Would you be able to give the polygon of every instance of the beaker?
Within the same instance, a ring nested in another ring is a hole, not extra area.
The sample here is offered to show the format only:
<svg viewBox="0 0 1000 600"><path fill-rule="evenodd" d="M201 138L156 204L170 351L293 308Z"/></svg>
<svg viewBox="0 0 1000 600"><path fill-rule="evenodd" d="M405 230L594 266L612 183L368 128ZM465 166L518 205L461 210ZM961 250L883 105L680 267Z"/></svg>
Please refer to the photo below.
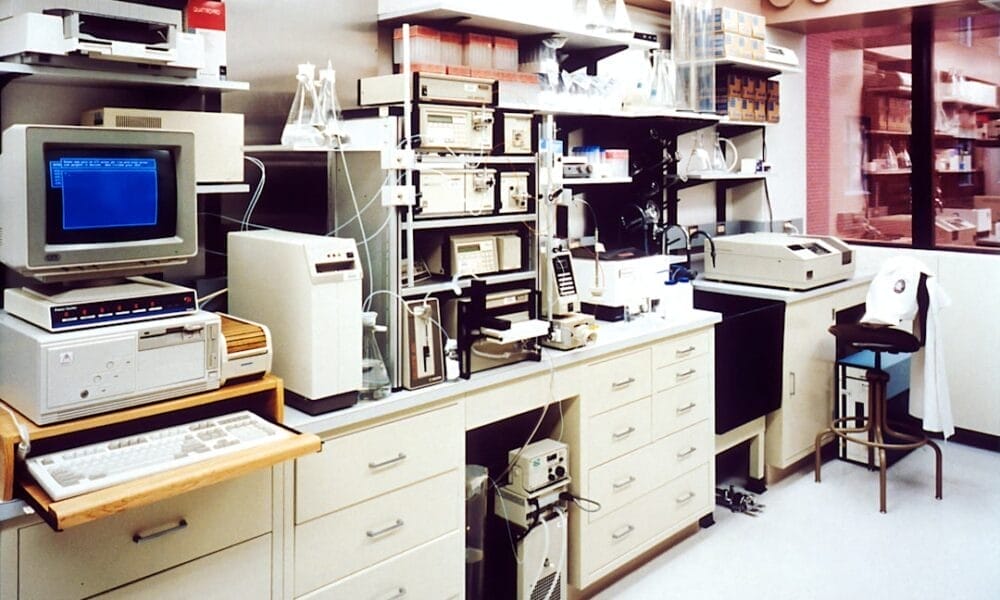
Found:
<svg viewBox="0 0 1000 600"><path fill-rule="evenodd" d="M673 108L675 104L674 86L676 74L670 50L664 49L651 49L650 54L652 61L652 68L650 72L650 83L648 87L649 105L665 108Z"/></svg>
<svg viewBox="0 0 1000 600"><path fill-rule="evenodd" d="M296 77L297 89L281 137L282 146L299 147L317 147L323 145L323 136L320 130L320 123L317 108L317 98L314 84L315 74L315 66L309 63L298 65L298 72Z"/></svg>
<svg viewBox="0 0 1000 600"><path fill-rule="evenodd" d="M391 384L388 374L375 334L386 331L386 327L377 325L377 312L367 311L362 314L363 336L362 361L362 384L358 394L359 400L377 400L387 397L391 391Z"/></svg>

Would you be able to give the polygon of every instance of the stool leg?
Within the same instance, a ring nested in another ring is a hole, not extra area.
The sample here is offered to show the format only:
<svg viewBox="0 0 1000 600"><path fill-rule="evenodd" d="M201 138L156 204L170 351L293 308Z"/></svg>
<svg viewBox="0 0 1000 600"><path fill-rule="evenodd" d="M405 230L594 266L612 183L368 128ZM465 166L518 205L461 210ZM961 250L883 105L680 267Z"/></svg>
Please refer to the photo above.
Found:
<svg viewBox="0 0 1000 600"><path fill-rule="evenodd" d="M887 377L880 371L869 371L868 375L871 411L874 422L874 435L875 441L878 445L879 471L879 504L881 514L886 512L887 462L886 449L880 445L885 444L884 431L886 424L886 418L885 385Z"/></svg>
<svg viewBox="0 0 1000 600"><path fill-rule="evenodd" d="M880 491L880 513L886 513L886 470L887 468L886 463L887 461L885 448L879 448L878 450L880 465L880 475L879 479Z"/></svg>
<svg viewBox="0 0 1000 600"><path fill-rule="evenodd" d="M823 440L827 435L833 435L832 428L823 431L816 436L814 447L814 458L815 462L814 473L814 479L817 483L821 482L821 451Z"/></svg>
<svg viewBox="0 0 1000 600"><path fill-rule="evenodd" d="M936 492L935 499L943 499L942 467L943 461L942 452L938 444L931 440L927 440L927 445L931 446L935 453L936 457Z"/></svg>

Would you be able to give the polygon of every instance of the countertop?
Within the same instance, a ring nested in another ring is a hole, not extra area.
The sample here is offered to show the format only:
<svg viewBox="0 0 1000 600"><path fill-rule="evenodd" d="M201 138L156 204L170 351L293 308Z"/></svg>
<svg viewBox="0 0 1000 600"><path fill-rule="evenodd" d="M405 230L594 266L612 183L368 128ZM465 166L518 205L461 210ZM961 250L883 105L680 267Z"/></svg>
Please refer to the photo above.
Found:
<svg viewBox="0 0 1000 600"><path fill-rule="evenodd" d="M853 275L850 279L802 291L743 284L721 282L706 279L701 274L694 282L695 289L704 291L736 295L762 299L782 301L789 304L823 296L860 285L868 285L874 277L875 272L864 272Z"/></svg>

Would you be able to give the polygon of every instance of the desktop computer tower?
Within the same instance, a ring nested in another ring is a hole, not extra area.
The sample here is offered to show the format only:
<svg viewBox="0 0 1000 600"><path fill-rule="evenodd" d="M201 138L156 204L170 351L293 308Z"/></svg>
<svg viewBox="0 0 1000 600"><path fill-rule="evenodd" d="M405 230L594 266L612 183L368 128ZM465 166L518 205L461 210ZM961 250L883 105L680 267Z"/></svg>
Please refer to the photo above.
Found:
<svg viewBox="0 0 1000 600"><path fill-rule="evenodd" d="M362 380L362 296L362 272L354 240L275 230L231 232L228 237L228 284L229 310L233 315L262 323L271 330L274 349L273 372L284 380L286 403L309 414L317 414L354 405Z"/></svg>

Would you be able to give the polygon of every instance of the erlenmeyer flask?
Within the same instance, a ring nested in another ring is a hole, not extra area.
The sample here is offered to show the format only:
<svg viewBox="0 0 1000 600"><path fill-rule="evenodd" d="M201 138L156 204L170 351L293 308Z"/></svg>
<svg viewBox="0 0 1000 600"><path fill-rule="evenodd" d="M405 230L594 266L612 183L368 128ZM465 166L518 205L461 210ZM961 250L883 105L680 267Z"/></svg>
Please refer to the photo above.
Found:
<svg viewBox="0 0 1000 600"><path fill-rule="evenodd" d="M711 156L705 148L700 131L695 138L686 166L685 173L687 175L707 172L712 169Z"/></svg>
<svg viewBox="0 0 1000 600"><path fill-rule="evenodd" d="M899 168L898 158L891 144L891 143L886 145L886 151L884 159L885 164L887 169L891 169L890 170Z"/></svg>
<svg viewBox="0 0 1000 600"><path fill-rule="evenodd" d="M335 80L335 72L329 60L326 68L320 71L318 102L318 108L317 112L322 132L328 146L335 148L349 141L344 129L339 104L336 97Z"/></svg>
<svg viewBox="0 0 1000 600"><path fill-rule="evenodd" d="M319 129L320 123L318 118L316 90L314 85L315 67L309 63L298 65L297 88L281 137L282 146L299 147L314 147L323 145L323 136Z"/></svg>
<svg viewBox="0 0 1000 600"><path fill-rule="evenodd" d="M666 108L673 108L675 104L674 84L676 75L670 51L666 49L652 49L650 53L652 60L651 79L649 89L649 103L654 106Z"/></svg>
<svg viewBox="0 0 1000 600"><path fill-rule="evenodd" d="M739 161L737 151L734 144L728 139L723 137L717 132L714 147L712 151L712 170L720 172L730 172L734 170ZM723 149L723 144L728 145L732 157L732 161L727 161L725 153Z"/></svg>
<svg viewBox="0 0 1000 600"><path fill-rule="evenodd" d="M386 331L386 327L377 325L377 312L364 312L362 315L363 335L362 362L362 384L358 396L360 400L376 400L384 398L391 392L391 385L386 367L374 333Z"/></svg>

